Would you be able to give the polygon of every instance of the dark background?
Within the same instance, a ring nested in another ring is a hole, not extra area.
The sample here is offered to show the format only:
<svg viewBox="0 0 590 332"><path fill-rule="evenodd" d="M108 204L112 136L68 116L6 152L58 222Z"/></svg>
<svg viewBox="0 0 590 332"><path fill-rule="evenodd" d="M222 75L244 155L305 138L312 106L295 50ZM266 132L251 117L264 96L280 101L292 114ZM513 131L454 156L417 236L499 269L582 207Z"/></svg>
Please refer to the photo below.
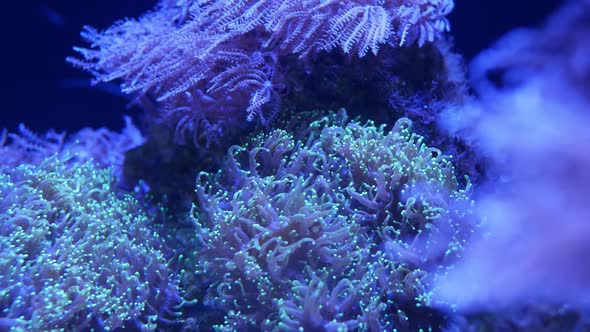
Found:
<svg viewBox="0 0 590 332"><path fill-rule="evenodd" d="M3 5L2 31L0 35L2 48L0 52L2 65L0 93L0 129L6 128L13 133L22 121L32 130L42 132L50 128L72 132L86 126L97 127L105 126L115 129L123 126L122 114L136 114L139 110L127 107L129 100L117 91L117 84L104 85L99 88L90 87L90 76L80 70L73 68L64 61L66 56L73 55L72 45L85 45L78 34L85 24L101 29L124 17L136 17L154 6L155 0L64 0L46 1L9 1ZM455 0L455 8L450 17L456 50L469 59L509 30L521 26L533 26L541 23L545 17L556 9L562 1L557 0Z"/></svg>

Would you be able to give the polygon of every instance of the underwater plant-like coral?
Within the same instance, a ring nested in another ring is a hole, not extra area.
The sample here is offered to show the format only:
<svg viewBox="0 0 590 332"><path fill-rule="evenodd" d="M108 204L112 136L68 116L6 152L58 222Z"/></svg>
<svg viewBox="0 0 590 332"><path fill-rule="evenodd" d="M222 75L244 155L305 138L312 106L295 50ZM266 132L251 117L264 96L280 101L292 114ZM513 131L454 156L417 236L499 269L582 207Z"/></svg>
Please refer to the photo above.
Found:
<svg viewBox="0 0 590 332"><path fill-rule="evenodd" d="M51 155L61 153L63 149L66 137L66 133L59 133L54 130L50 130L43 135L39 135L28 129L24 124L20 124L18 128L18 134L14 133L9 133L7 129L3 129L0 139L0 168L13 168L22 164L38 164L43 160Z"/></svg>
<svg viewBox="0 0 590 332"><path fill-rule="evenodd" d="M231 0L179 1L163 0L155 9L140 18L121 21L101 32L87 26L81 35L90 43L89 48L75 48L82 58L68 57L69 62L92 73L97 81L121 80L123 92L137 94L156 99L159 115L176 123L181 139L190 133L196 142L204 136L208 142L244 127L243 119L256 120L266 124L273 120L279 111L281 91L290 86L284 76L290 71L282 67L286 60L279 57L293 55L308 59L319 52L337 50L362 57L371 52L376 55L381 45L400 47L424 44L438 39L441 34L449 30L449 24L446 18L453 8L453 0L388 0L320 1L260 0L238 1Z"/></svg>
<svg viewBox="0 0 590 332"><path fill-rule="evenodd" d="M564 304L573 309L580 309L587 316L590 299L590 265L586 264L590 231L590 207L586 198L590 196L590 154L585 146L590 139L586 124L590 121L590 57L590 2L571 1L549 19L543 27L532 29L519 29L509 33L473 60L472 80L481 98L464 108L451 109L441 115L441 125L456 134L464 136L480 153L488 155L496 176L479 189L479 200L476 211L487 218L483 235L474 242L464 260L452 273L441 278L437 298L453 304L453 309L468 312L505 310L524 307L530 304L559 306Z"/></svg>
<svg viewBox="0 0 590 332"><path fill-rule="evenodd" d="M111 170L96 168L91 162L68 164L64 158L53 156L36 165L22 165L12 169L4 169L0 176L0 329L16 331L45 331L56 330L77 331L94 329L113 330L122 327L136 326L142 330L154 330L158 324L176 316L172 306L181 303L175 279L169 273L161 239L148 226L148 218L137 201L128 195L117 195L111 187L115 180Z"/></svg>
<svg viewBox="0 0 590 332"><path fill-rule="evenodd" d="M191 217L196 228L197 246L192 260L196 266L192 280L205 309L220 313L216 328L223 331L256 329L267 331L278 329L285 331L310 330L415 331L444 325L444 319L429 307L428 285L431 273L444 270L458 258L471 231L469 190L459 188L450 163L437 149L425 147L421 137L410 132L412 122L401 118L389 132L370 123L363 125L347 119L345 111L313 121L303 132L294 134L280 129L257 136L245 147L234 146L230 149L226 166L216 174L201 173L197 182L197 200Z"/></svg>
<svg viewBox="0 0 590 332"><path fill-rule="evenodd" d="M38 165L48 157L56 155L61 157L69 163L82 163L90 160L99 168L111 168L118 179L122 181L125 156L126 152L143 144L145 139L130 117L124 116L125 126L120 134L105 128L94 129L86 127L75 133L69 135L64 132L58 133L52 129L43 135L39 135L26 128L23 124L19 125L19 133L9 133L4 129L0 138L0 170L13 168L23 164Z"/></svg>

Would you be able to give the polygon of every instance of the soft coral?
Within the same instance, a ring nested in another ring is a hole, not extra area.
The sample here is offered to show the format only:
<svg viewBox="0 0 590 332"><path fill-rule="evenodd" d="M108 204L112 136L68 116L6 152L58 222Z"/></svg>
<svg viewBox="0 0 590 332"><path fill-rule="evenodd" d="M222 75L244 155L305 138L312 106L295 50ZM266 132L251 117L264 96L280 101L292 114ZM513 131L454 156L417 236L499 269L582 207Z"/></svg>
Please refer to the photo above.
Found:
<svg viewBox="0 0 590 332"><path fill-rule="evenodd" d="M362 57L370 52L377 54L379 46L386 43L394 47L424 44L435 39L450 26L445 17L453 7L453 0L379 0L329 1L309 0L298 1L276 0L190 0L176 1L164 0L151 12L136 20L132 19L119 22L102 32L86 27L82 36L91 44L90 48L75 48L83 59L68 57L69 62L92 73L98 81L122 80L123 92L145 94L156 99L164 118L175 113L166 111L183 109L183 128L190 128L197 138L206 126L225 127L221 119L210 121L215 117L198 114L186 116L187 113L219 112L240 121L257 119L264 123L270 122L279 111L280 93L285 84L277 64L279 57L295 54L302 58L324 51L339 50ZM195 106L202 103L194 101L196 97L215 100L215 110L204 110ZM272 56L256 57L257 54L271 54Z"/></svg>

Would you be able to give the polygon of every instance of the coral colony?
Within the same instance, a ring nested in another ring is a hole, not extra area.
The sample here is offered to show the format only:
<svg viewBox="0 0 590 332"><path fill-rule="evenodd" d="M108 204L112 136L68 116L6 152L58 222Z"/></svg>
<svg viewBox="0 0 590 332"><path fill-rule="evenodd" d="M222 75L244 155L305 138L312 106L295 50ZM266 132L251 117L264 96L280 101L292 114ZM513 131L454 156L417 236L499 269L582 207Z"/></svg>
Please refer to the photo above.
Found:
<svg viewBox="0 0 590 332"><path fill-rule="evenodd" d="M586 331L590 330L590 153L586 147L590 141L590 1L578 1L567 4L540 27L512 31L474 59L467 71L460 56L451 51L448 15L454 7L453 0L162 0L149 12L136 19L124 19L101 31L87 26L81 33L86 42L66 61L91 74L96 82L115 82L145 110L133 120L126 116L123 132L87 128L75 133L34 133L23 125L14 134L3 130L0 142L0 331Z"/></svg>

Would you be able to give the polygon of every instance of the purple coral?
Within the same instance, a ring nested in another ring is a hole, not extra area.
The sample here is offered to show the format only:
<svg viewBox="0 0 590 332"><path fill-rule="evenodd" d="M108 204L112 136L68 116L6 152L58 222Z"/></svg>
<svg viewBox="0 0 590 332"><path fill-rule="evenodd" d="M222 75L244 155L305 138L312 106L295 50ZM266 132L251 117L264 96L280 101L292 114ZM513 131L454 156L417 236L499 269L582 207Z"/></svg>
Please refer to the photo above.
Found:
<svg viewBox="0 0 590 332"><path fill-rule="evenodd" d="M536 29L519 29L509 33L490 49L481 53L472 64L472 78L480 98L465 107L447 111L441 115L441 124L455 134L463 136L482 153L489 155L495 177L480 187L477 211L486 218L482 233L453 272L440 277L436 299L453 305L453 309L466 312L501 311L500 315L516 312L521 329L540 330L548 324L546 318L539 322L522 320L522 309L544 305L561 314L564 307L581 312L584 328L570 330L587 330L590 293L590 271L587 254L590 249L590 207L587 199L590 195L590 154L587 148L590 136L587 126L590 120L590 60L590 3L586 1L572 1L554 15L544 27ZM564 326L550 330L569 330Z"/></svg>
<svg viewBox="0 0 590 332"><path fill-rule="evenodd" d="M128 195L117 195L111 188L115 180L109 169L97 169L90 162L69 164L64 158L53 156L36 165L22 165L12 169L3 169L0 180L0 329L19 331L63 330L76 331L97 329L106 330L135 326L142 330L154 330L168 319L176 317L173 306L180 303L179 290L168 269L162 241L148 226L148 217L142 210L138 202Z"/></svg>
<svg viewBox="0 0 590 332"><path fill-rule="evenodd" d="M445 270L460 254L471 229L469 219L471 202L466 192L458 187L451 165L439 150L424 146L421 137L410 132L411 121L400 119L390 133L369 123L364 125L348 121L343 111L317 120L296 135L280 129L255 137L247 147L231 147L225 168L215 175L200 174L197 186L198 201L191 216L197 231L198 247L192 261L196 266L192 281L198 289L206 289L200 296L205 310L223 312L216 325L220 330L246 330L250 329L295 331L301 328L312 330L391 330L410 331L444 324L435 311L428 308L429 294L426 290L432 272Z"/></svg>
<svg viewBox="0 0 590 332"><path fill-rule="evenodd" d="M82 129L78 132L68 135L64 132L60 133L50 130L42 136L31 131L21 124L18 133L9 133L4 129L0 139L0 169L9 169L24 164L38 165L45 159L56 154L71 163L77 162L81 163L91 160L99 168L111 167L118 179L122 180L124 161L126 152L143 144L145 139L130 117L124 117L125 126L120 134L105 128L94 129L87 127Z"/></svg>
<svg viewBox="0 0 590 332"><path fill-rule="evenodd" d="M68 58L71 63L92 73L98 81L121 80L123 91L156 98L161 116L177 125L180 138L186 138L189 132L196 143L203 138L210 143L219 137L234 133L243 127L244 119L252 120L257 119L264 123L271 121L278 113L281 92L288 84L284 77L289 70L282 67L280 56L298 55L304 57L335 49L362 57L371 52L376 54L381 45L389 44L394 47L413 45L421 46L436 39L450 28L446 17L453 8L453 0L386 0L325 1L313 0L298 1L276 0L236 1L232 0L184 1L160 1L156 9L135 20L120 21L104 31L86 27L82 35L90 44L90 48L75 48L82 58Z"/></svg>

